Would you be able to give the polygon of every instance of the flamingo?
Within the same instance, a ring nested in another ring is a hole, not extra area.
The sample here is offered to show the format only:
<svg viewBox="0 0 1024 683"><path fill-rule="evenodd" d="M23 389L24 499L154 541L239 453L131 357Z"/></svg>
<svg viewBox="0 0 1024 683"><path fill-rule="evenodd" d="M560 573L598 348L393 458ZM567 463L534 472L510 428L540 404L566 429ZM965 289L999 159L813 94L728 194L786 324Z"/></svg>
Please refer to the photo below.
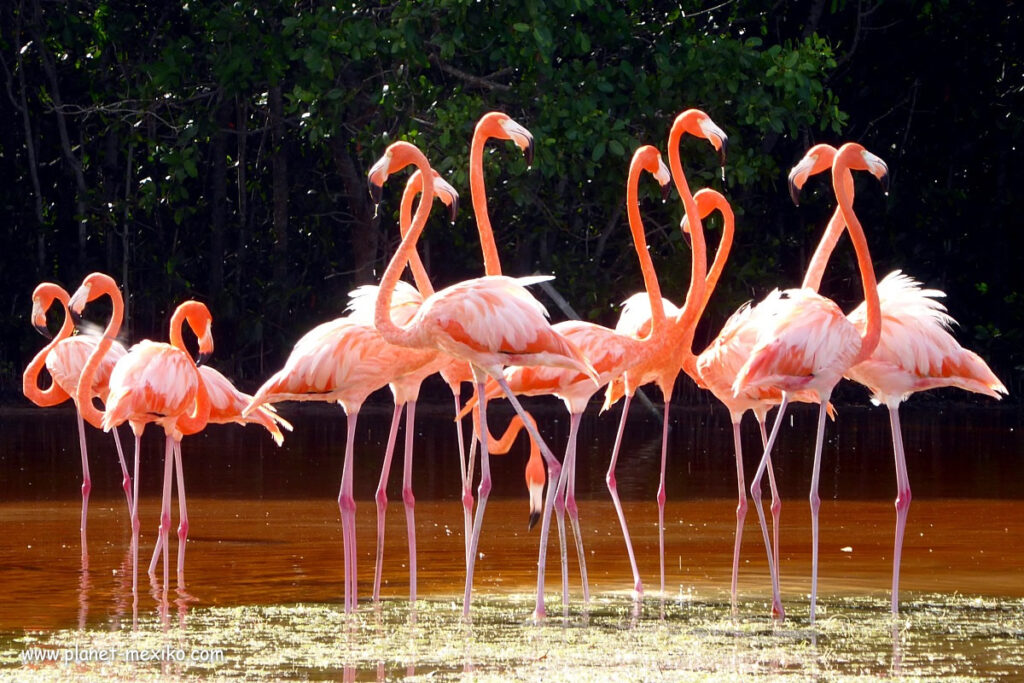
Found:
<svg viewBox="0 0 1024 683"><path fill-rule="evenodd" d="M634 330L637 335L647 332L653 350L626 371L621 380L609 383L602 412L612 405L620 395L626 396L606 480L607 486L615 504L630 558L634 566L635 592L642 595L642 585L635 567L634 556L625 518L618 500L615 470L630 403L636 389L653 381L662 392L664 408L660 477L657 498L659 513L659 546L660 590L664 592L665 577L664 562L664 537L665 475L667 456L668 413L675 381L681 369L683 350L691 347L694 330L703 304L707 266L703 235L695 204L683 171L679 151L682 136L687 133L708 140L719 153L723 165L728 136L705 113L696 109L688 109L677 116L670 130L668 146L669 166L687 216L691 216L694 256L692 261L690 289L683 307L666 312L655 276L653 283L645 280L650 305L650 324ZM616 330L625 329L626 324L621 321Z"/></svg>
<svg viewBox="0 0 1024 683"><path fill-rule="evenodd" d="M376 286L363 286L352 292L349 306L350 314L315 327L297 342L282 369L273 375L260 387L242 414L247 415L264 404L288 400L303 401L337 401L346 413L347 433L343 470L338 502L342 522L345 572L345 612L354 611L357 605L355 502L352 492L352 467L355 429L361 407L371 393L389 384L395 400L395 407L376 498L378 514L378 536L374 599L378 599L383 552L384 515L387 500L384 492L402 410L406 409L406 445L403 496L406 509L410 559L410 601L416 601L415 527L413 514L414 500L411 487L412 439L416 400L422 380L438 371L448 360L433 350L411 350L388 343L374 328L371 316L375 300L380 297ZM403 322L410 319L421 305L423 296L403 281L392 304ZM443 181L435 181L443 188L439 196L453 205L457 199L457 192ZM434 193L423 197L419 208L425 221ZM419 180L410 183L406 191L410 202L418 190ZM421 267L414 267L413 272L426 276ZM411 258L415 264L419 258L414 252Z"/></svg>
<svg viewBox="0 0 1024 683"><path fill-rule="evenodd" d="M463 281L439 291L427 298L408 324L401 326L393 321L390 310L392 297L405 261L409 258L425 225L428 207L434 192L428 159L414 145L401 141L391 144L368 173L371 197L379 203L383 184L391 174L413 164L424 174L423 195L411 228L393 256L384 275L376 304L374 321L377 329L389 343L416 349L433 349L470 362L477 388L482 425L487 425L484 383L487 376L496 378L520 417L526 420L521 406L500 372L505 365L553 365L572 368L586 373L596 380L596 373L575 347L551 328L542 305L524 287L547 278L512 278L504 276L489 276ZM491 483L485 426L481 431L481 475L464 598L464 617L469 615L473 571L482 520ZM543 585L547 532L554 495L554 487L550 485L543 516L538 564L538 603L534 614L537 619L544 618ZM525 426L539 446L548 465L550 481L556 481L561 466L531 423Z"/></svg>
<svg viewBox="0 0 1024 683"><path fill-rule="evenodd" d="M574 320L555 324L553 328L577 346L598 374L599 387L584 373L563 368L542 366L530 367L515 366L505 369L504 378L514 393L526 395L553 395L562 400L570 414L570 429L556 501L563 495L575 538L583 585L584 601L589 603L589 588L586 573L585 558L575 498L575 468L577 437L582 416L592 396L609 381L618 377L649 352L651 336L643 339L592 323ZM652 174L666 193L670 187L671 175L656 148L646 145L637 149L631 161L627 182L627 213L629 225L644 278L657 291L657 280L648 250L640 213L638 192L640 175L645 171ZM634 589L640 593L642 588L631 546L627 544L634 577ZM488 400L502 395L502 390L494 379L487 382ZM621 504L615 495L614 501L618 515L623 518ZM567 604L567 582L563 581L563 601ZM646 292L634 296L648 301L650 295ZM623 318L630 316L628 304Z"/></svg>
<svg viewBox="0 0 1024 683"><path fill-rule="evenodd" d="M766 386L747 390L737 397L733 393L732 386L737 374L756 343L759 328L765 321L764 311L747 303L742 306L727 320L719 334L699 356L688 356L683 367L702 388L708 389L729 411L732 424L737 477L738 499L731 583L731 603L734 613L737 607L738 568L743 527L747 510L746 489L744 478L740 429L742 418L747 410L752 410L759 425L763 446L767 441L765 422L768 411L782 401L781 391ZM714 289L730 251L735 228L734 214L727 200L715 190L705 188L697 192L694 197L701 219L718 209L723 215L723 235L707 279L705 303ZM773 529L775 562L778 566L780 499L770 459L767 464L772 501ZM815 397L808 392L798 391L793 393L791 400L809 402ZM685 216L681 225L686 235L688 228L688 222Z"/></svg>
<svg viewBox="0 0 1024 683"><path fill-rule="evenodd" d="M64 312L63 322L56 336L34 356L23 373L23 394L38 406L49 407L74 397L83 366L98 342L94 334L79 334L72 336L74 325L68 311L69 294L57 284L45 282L38 285L32 295L33 306L32 321L37 330L46 337L51 337L46 324L46 314L55 302L60 304ZM88 504L91 486L83 416L76 402L76 414L82 463L82 508L80 528L83 559L87 559L86 530ZM90 394L106 402L110 372L115 362L125 354L126 350L120 342L112 341L109 354L96 373ZM122 485L130 512L132 507L131 484L118 432L114 430L114 439L122 471ZM45 390L39 387L39 376L45 365L52 379L51 385Z"/></svg>
<svg viewBox="0 0 1024 683"><path fill-rule="evenodd" d="M792 391L802 390L816 393L820 407L809 500L812 518L812 569L810 621L814 623L817 591L818 516L820 501L818 487L826 408L832 390L848 369L868 358L878 343L881 321L877 285L864 232L853 210L853 170L867 170L885 184L888 171L886 163L857 143L846 143L836 154L832 163L833 185L840 209L854 245L865 294L867 325L859 331L842 313L837 304L808 288L772 292L763 304L771 319L763 328L754 348L735 379L733 389L737 395L749 388L762 386L775 387L782 391L782 398L772 431L751 486L751 494L758 511L772 577L772 614L784 618L778 586L778 576L760 502L760 483ZM813 163L825 168L828 164L820 160Z"/></svg>
<svg viewBox="0 0 1024 683"><path fill-rule="evenodd" d="M530 438L530 452L524 472L525 480L529 494L529 518L528 529L532 529L540 518L542 514L544 503L543 495L546 475L540 449L536 441ZM512 417L504 433L501 437L496 438L489 433L487 437L490 455L502 455L508 453L525 424L521 416L517 414ZM478 436L480 429L479 411L473 411L474 434ZM536 430L536 422L528 411L525 414Z"/></svg>
<svg viewBox="0 0 1024 683"><path fill-rule="evenodd" d="M912 496L908 476L899 417L899 405L917 391L952 386L999 399L1008 391L984 361L975 353L960 346L950 332L955 322L938 299L946 296L941 290L922 288L921 283L895 269L884 277L878 285L881 315L881 330L878 345L868 358L847 371L844 376L870 389L872 404L887 406L890 418L897 484L896 510L897 516L894 545L891 611L895 616L899 607L899 572L906 521ZM817 286L829 256L844 228L841 222L833 221L805 279L805 285ZM823 171L822 165L805 157L804 165L798 164L790 174L790 184L794 200L812 170ZM862 303L847 316L859 331L867 328L867 304ZM821 144L817 152L822 155L835 155L835 148Z"/></svg>
<svg viewBox="0 0 1024 683"><path fill-rule="evenodd" d="M210 404L210 413L206 424L258 424L265 428L277 446L283 445L284 436L281 429L292 430L292 425L278 414L272 405L262 406L244 418L241 413L253 397L238 390L230 380L217 370L207 365L198 366L199 374L206 387ZM189 527L184 485L183 473L180 467L176 467L176 494L179 502L178 553L178 568L179 574L183 571L185 546ZM162 537L158 537L148 570L148 574L154 574L162 549ZM181 462L180 442L175 442L174 458L176 463ZM201 430L194 426L182 429L183 436L188 436Z"/></svg>
<svg viewBox="0 0 1024 683"><path fill-rule="evenodd" d="M132 346L124 357L115 365L110 378L110 392L105 412L101 413L88 400L88 387L120 326L123 315L123 302L114 280L101 272L88 275L70 301L69 307L73 314L80 316L87 303L103 296L109 296L113 303L113 312L103 337L87 361L77 388L77 395L86 419L98 420L106 432L125 422L130 424L136 438L132 524L133 594L137 594L139 511L138 484L139 480L140 438L146 424L151 422L163 427L165 434L164 477L159 534L164 553L164 593L168 588L168 538L170 522L170 498L173 469L175 465L181 473L180 448L175 448L184 433L199 430L206 424L210 411L207 389L199 374L196 362L186 350L182 336L182 326L186 321L199 340L199 357L202 362L213 352L210 312L203 303L188 300L177 307L170 320L170 344L144 340ZM184 555L180 551L178 559L178 575L182 576Z"/></svg>

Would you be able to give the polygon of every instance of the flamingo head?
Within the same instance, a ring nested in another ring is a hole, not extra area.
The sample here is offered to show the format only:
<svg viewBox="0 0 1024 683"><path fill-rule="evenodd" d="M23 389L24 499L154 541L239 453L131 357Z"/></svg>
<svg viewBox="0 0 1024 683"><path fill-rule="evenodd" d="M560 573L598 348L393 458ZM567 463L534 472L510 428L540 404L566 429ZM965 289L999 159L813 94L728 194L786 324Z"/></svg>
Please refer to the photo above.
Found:
<svg viewBox="0 0 1024 683"><path fill-rule="evenodd" d="M720 192L710 188L703 188L694 195L694 200L698 210L698 217L702 220L715 210L719 210L727 220L732 218L732 212L730 204ZM687 245L692 249L689 221L685 213L679 225Z"/></svg>
<svg viewBox="0 0 1024 683"><path fill-rule="evenodd" d="M682 132L706 139L710 142L718 153L724 176L728 138L724 131L704 112L698 109L689 109L678 115L674 123L673 128L679 127Z"/></svg>
<svg viewBox="0 0 1024 683"><path fill-rule="evenodd" d="M822 142L808 149L804 156L789 172L788 181L791 197L795 205L799 205L799 193L806 181L810 176L830 169L836 154L836 149L831 145Z"/></svg>
<svg viewBox="0 0 1024 683"><path fill-rule="evenodd" d="M391 174L411 164L415 164L420 167L429 167L429 164L421 151L411 143L403 141L399 141L389 145L384 154L371 168L368 174L369 191L374 204L378 206L382 197L383 185Z"/></svg>
<svg viewBox="0 0 1024 683"><path fill-rule="evenodd" d="M644 145L637 149L631 162L631 166L638 166L643 170L650 172L659 183L661 190L663 200L667 199L668 193L671 187L672 180L670 171L663 161L660 152L654 147L650 145Z"/></svg>
<svg viewBox="0 0 1024 683"><path fill-rule="evenodd" d="M528 529L532 530L541 516L544 505L543 495L546 475L538 446L531 440L531 450L530 457L525 470L525 477L529 493L529 518Z"/></svg>
<svg viewBox="0 0 1024 683"><path fill-rule="evenodd" d="M528 166L532 165L533 157L534 139L530 131L503 112L497 111L492 111L485 114L477 123L475 136L481 135L498 139L513 141L524 153Z"/></svg>
<svg viewBox="0 0 1024 683"><path fill-rule="evenodd" d="M196 362L197 367L208 361L214 350L214 345L212 333L212 317L206 305L198 301L190 300L180 304L174 313L171 324L172 336L175 329L180 329L180 321L187 322L198 340L198 352Z"/></svg>
<svg viewBox="0 0 1024 683"><path fill-rule="evenodd" d="M54 300L60 300L67 304L68 296L63 288L53 283L45 282L38 285L31 296L33 305L31 318L33 327L41 334L48 339L54 338L47 325L46 314Z"/></svg>
<svg viewBox="0 0 1024 683"><path fill-rule="evenodd" d="M860 143L850 142L843 145L837 153L836 162L841 158L848 164L848 168L852 170L861 170L868 171L878 179L883 186L883 191L888 195L889 174L887 164L879 157L868 151Z"/></svg>
<svg viewBox="0 0 1024 683"><path fill-rule="evenodd" d="M458 192L448 182L443 179L437 171L432 169L432 176L434 180L434 186L435 198L439 198L449 209L451 222L454 223L456 219L458 210L459 196ZM409 177L406 189L407 192L417 193L422 191L422 173L418 170Z"/></svg>
<svg viewBox="0 0 1024 683"><path fill-rule="evenodd" d="M105 294L112 295L118 291L115 281L108 275L99 272L95 272L90 274L85 278L80 286L71 297L68 304L69 312L77 327L83 323L82 313L86 304Z"/></svg>

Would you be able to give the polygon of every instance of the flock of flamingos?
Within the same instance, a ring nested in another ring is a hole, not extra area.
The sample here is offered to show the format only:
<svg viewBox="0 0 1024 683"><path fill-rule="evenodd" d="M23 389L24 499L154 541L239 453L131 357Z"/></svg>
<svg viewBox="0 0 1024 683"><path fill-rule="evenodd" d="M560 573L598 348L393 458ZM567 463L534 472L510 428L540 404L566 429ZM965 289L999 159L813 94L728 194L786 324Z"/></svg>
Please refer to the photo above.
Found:
<svg viewBox="0 0 1024 683"><path fill-rule="evenodd" d="M708 140L724 161L727 136L705 113L691 108L675 118L668 140L668 166L654 146L639 147L632 158L627 183L628 220L647 290L629 298L615 330L580 320L549 324L544 307L526 288L549 278L503 276L486 209L482 159L487 139L511 140L530 158L534 141L528 130L501 112L484 114L474 132L470 156L471 193L487 275L434 291L417 255L416 244L437 197L455 212L458 193L432 169L423 153L409 142L394 142L368 172L371 196L378 205L389 175L414 165L400 206L402 240L379 284L354 291L345 315L318 326L299 339L284 366L252 396L241 393L221 374L204 364L213 349L210 311L197 300L180 304L170 321L170 344L144 340L127 349L116 340L124 310L117 284L104 273L91 273L72 296L53 283L40 283L33 296L33 324L47 336L46 311L57 302L66 315L60 331L24 372L24 394L41 407L72 398L77 406L83 471L82 552L90 486L83 422L114 433L132 525L133 589L137 595L139 514L137 505L140 437L147 423L160 425L166 436L160 527L149 571L163 558L164 591L167 585L171 494L176 472L179 514L177 569L181 577L188 526L180 443L209 423L263 424L279 445L289 424L274 411L274 402L307 400L339 402L348 417L347 438L338 504L343 527L346 613L357 608L353 443L360 406L372 392L389 385L396 405L377 496L378 536L374 599L379 597L386 484L403 407L407 419L403 487L410 556L410 599L416 600L416 551L411 480L413 419L420 383L437 372L450 385L459 418L472 409L476 434L467 455L458 421L466 542L465 614L469 615L474 566L491 480L488 452L504 447L487 430L487 401L506 397L517 411L509 434L525 426L536 448L525 473L531 500L531 523L541 520L535 619L543 618L546 550L552 512L561 526L568 511L578 553L585 601L589 595L574 490L576 438L582 414L597 391L606 386L605 408L624 397L624 408L606 479L623 532L638 598L643 589L615 482L615 470L630 400L638 387L653 382L661 389L666 411L680 370L714 394L729 410L733 426L739 500L732 572L732 598L735 611L740 538L747 506L739 434L742 414L752 409L760 425L764 451L750 488L765 544L772 582L772 615L784 617L778 582L778 498L770 457L784 413L791 400L820 404L811 482L812 542L811 622L815 615L818 543L818 486L823 434L832 390L844 376L865 386L890 413L898 490L891 610L896 614L901 546L911 497L898 416L899 403L916 391L951 385L997 398L1007 390L980 357L960 346L948 332L953 321L937 298L944 296L896 270L877 283L863 230L853 209L853 171L866 171L886 184L887 164L857 143L813 146L788 175L793 200L810 176L830 170L837 206L799 288L773 291L759 303L737 309L708 348L698 355L691 350L695 326L725 266L733 235L733 213L723 195L708 188L691 194L678 153L684 134ZM644 171L654 176L666 197L673 182L686 210L681 228L693 250L690 287L682 308L663 299L645 240L638 202L638 184ZM845 231L851 236L863 285L864 301L849 315L817 291L831 252ZM516 395L556 395L571 413L569 441L562 461L554 457ZM105 295L114 302L104 334L73 333L88 303ZM723 236L709 270L701 220L716 209L724 215ZM115 428L127 421L135 434L134 487ZM662 591L664 587L665 434L658 494ZM767 470L772 489L773 540L761 504L761 479ZM187 353L181 335L186 322L198 339L198 359ZM478 442L480 477L474 517L471 486ZM459 400L462 382L473 382L475 397L464 407ZM561 545L564 602L568 601L564 539ZM766 413L779 406L770 436L765 427ZM53 379L47 390L39 387L44 365ZM408 263L417 286L399 280Z"/></svg>

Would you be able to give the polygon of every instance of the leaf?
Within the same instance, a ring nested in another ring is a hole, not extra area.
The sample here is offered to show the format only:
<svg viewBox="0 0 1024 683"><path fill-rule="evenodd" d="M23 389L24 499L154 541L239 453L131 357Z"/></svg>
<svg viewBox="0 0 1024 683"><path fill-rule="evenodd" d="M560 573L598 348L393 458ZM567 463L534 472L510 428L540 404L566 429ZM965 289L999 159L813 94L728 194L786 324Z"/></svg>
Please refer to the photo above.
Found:
<svg viewBox="0 0 1024 683"><path fill-rule="evenodd" d="M604 141L599 141L595 146L593 150L591 155L592 161L597 162L605 155L606 145Z"/></svg>
<svg viewBox="0 0 1024 683"><path fill-rule="evenodd" d="M530 27L528 24L520 22L513 24L513 29L518 32L525 33L530 31Z"/></svg>

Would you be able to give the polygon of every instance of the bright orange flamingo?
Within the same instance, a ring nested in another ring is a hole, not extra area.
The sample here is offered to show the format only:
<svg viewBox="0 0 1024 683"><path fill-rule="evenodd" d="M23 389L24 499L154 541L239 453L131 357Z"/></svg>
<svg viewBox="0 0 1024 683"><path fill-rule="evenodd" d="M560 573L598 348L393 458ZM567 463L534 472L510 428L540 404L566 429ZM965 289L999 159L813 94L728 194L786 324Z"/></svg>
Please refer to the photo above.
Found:
<svg viewBox="0 0 1024 683"><path fill-rule="evenodd" d="M283 368L265 381L242 414L247 414L264 404L285 401L336 401L343 407L347 421L346 447L338 503L342 522L345 572L345 612L355 611L357 604L355 502L352 490L354 438L359 412L368 395L389 384L396 403L377 497L378 515L378 547L374 597L378 598L383 546L383 523L387 500L384 492L402 410L407 409L404 497L406 507L410 557L410 600L416 600L415 532L411 483L412 440L415 403L422 380L439 370L447 360L434 350L411 350L388 343L374 327L371 316L379 294L377 286L363 286L352 293L349 306L351 313L313 328L296 343ZM400 320L407 321L417 312L423 300L422 294L406 283L399 283L398 296L389 302ZM434 194L432 190L423 197L417 211L425 223ZM407 187L410 202L418 190L416 180ZM458 194L448 185L442 195L449 194L448 200L453 202ZM414 266L413 271L429 286L421 266ZM428 168L432 181L429 185L433 189L433 170ZM413 252L412 259L416 263L419 257Z"/></svg>
<svg viewBox="0 0 1024 683"><path fill-rule="evenodd" d="M691 348L694 330L704 301L705 280L707 272L704 238L696 206L683 171L679 151L682 136L687 133L708 140L724 159L727 137L705 112L690 108L677 116L670 131L668 149L670 170L690 221L693 245L690 288L684 305L670 320L664 306L655 304L662 300L656 277L652 283L645 280L651 312L651 322L648 333L652 350L624 374L622 385L616 381L609 384L604 409L608 408L620 395L626 396L606 481L617 510L630 558L633 553L625 518L618 500L615 470L630 403L637 388L653 381L661 391L664 405L661 464L658 493L660 589L664 592L664 534L665 476L667 453L668 414L675 381L681 369L683 351ZM634 566L636 593L642 594L642 586Z"/></svg>
<svg viewBox="0 0 1024 683"><path fill-rule="evenodd" d="M506 369L504 376L513 393L527 395L554 395L562 400L570 414L570 431L556 498L556 512L559 501L564 497L564 506L569 515L575 539L583 585L584 601L589 602L589 589L575 494L575 470L577 435L582 416L591 398L600 388L623 373L649 352L651 336L642 339L592 323L572 320L555 324L553 328L578 347L598 374L598 387L586 373L555 367L513 367ZM644 171L651 173L667 193L672 177L656 148L646 145L637 149L631 161L627 183L627 213L629 225L645 282L649 282L657 297L657 280L647 246L639 208L639 178ZM502 390L493 379L487 382L488 400L502 395ZM631 547L628 543L636 590L642 589ZM563 602L568 605L567 581L563 580ZM645 292L634 296L648 301L652 294ZM614 501L621 518L621 505L616 496ZM563 562L563 578L567 571ZM623 317L629 318L628 310Z"/></svg>
<svg viewBox="0 0 1024 683"><path fill-rule="evenodd" d="M291 424L276 413L272 405L262 406L243 418L242 412L253 397L238 390L227 377L215 369L207 365L198 366L199 374L206 387L210 406L210 412L207 424L257 424L264 427L278 446L282 445L284 437L281 429L292 430ZM178 551L178 573L182 574L184 563L184 552L189 527L183 473L180 467L176 467L176 494L179 502ZM148 572L153 575L162 550L162 537L157 538ZM174 463L181 463L180 442L175 442ZM198 429L194 426L182 429L183 437L199 432L204 426Z"/></svg>
<svg viewBox="0 0 1024 683"><path fill-rule="evenodd" d="M818 513L820 506L818 487L826 408L832 390L848 369L869 357L878 343L881 321L876 280L863 230L853 210L853 185L852 170L867 170L884 182L888 171L884 162L857 143L846 143L836 154L832 164L833 184L838 202L855 248L867 306L867 326L859 331L845 316L834 302L809 289L774 291L766 300L772 317L734 382L734 392L738 394L749 387L767 386L781 389L783 396L771 434L751 486L751 494L758 510L772 576L773 614L784 616L778 589L778 576L771 545L760 504L760 483L792 391L804 390L817 394L820 405L810 496L812 519L812 576L810 618L814 622L817 587Z"/></svg>
<svg viewBox="0 0 1024 683"><path fill-rule="evenodd" d="M133 593L137 593L139 502L138 496L140 439L146 424L152 422L162 427L165 433L164 480L159 532L164 551L164 593L168 588L168 539L170 523L170 498L173 469L176 464L181 472L180 456L175 464L175 446L186 432L198 431L206 424L210 410L207 392L195 362L186 350L181 334L183 323L187 322L199 340L199 360L205 360L212 352L211 316L204 304L189 300L178 306L171 318L169 344L144 340L132 346L127 353L115 366L110 378L110 392L105 412L100 413L88 400L87 388L120 326L123 314L123 304L120 293L111 277L95 272L86 278L71 299L70 310L79 317L87 303L105 295L113 300L113 312L105 333L83 370L76 393L86 419L99 420L106 431L128 421L136 438L132 523ZM179 552L178 573L183 571L183 553Z"/></svg>
<svg viewBox="0 0 1024 683"><path fill-rule="evenodd" d="M69 398L74 398L81 372L89 356L95 348L98 338L92 334L79 334L72 336L74 326L67 307L70 295L59 285L44 282L37 286L32 295L33 306L32 321L37 330L46 337L51 337L46 322L46 313L56 301L64 310L64 318L59 333L30 361L23 374L23 394L38 406L47 407L60 404ZM82 465L82 508L80 528L83 556L87 561L86 528L88 504L91 486L83 416L75 403ZM109 376L115 362L126 353L125 346L114 340L109 354L96 373L91 390L93 395L105 401L107 397ZM130 477L128 473L118 432L114 430L114 439L122 471L122 485L130 512L132 505ZM44 365L53 380L47 389L40 389L39 378Z"/></svg>
<svg viewBox="0 0 1024 683"><path fill-rule="evenodd" d="M1000 399L1006 388L977 354L960 346L949 332L955 322L938 299L946 296L942 291L922 288L920 283L897 270L888 274L878 285L881 314L881 330L878 345L867 359L851 368L844 376L867 387L872 393L872 403L887 406L890 416L897 484L896 510L897 514L894 548L891 608L894 615L899 611L899 572L906 521L912 495L909 482L899 418L899 405L915 392L934 388L952 386ZM844 230L843 222L833 220L805 279L805 286L817 287L830 254ZM803 165L797 165L789 175L794 198L812 170L823 171L819 163L807 159ZM846 317L861 331L867 328L867 306L863 303ZM822 145L819 154L835 154L834 148Z"/></svg>
<svg viewBox="0 0 1024 683"><path fill-rule="evenodd" d="M369 171L370 192L375 202L380 200L383 184L392 173L413 164L424 174L424 192L410 231L394 254L382 281L375 312L375 326L389 343L416 349L434 349L470 362L480 401L481 423L487 425L484 383L487 376L495 378L502 386L517 412L525 420L520 404L503 379L501 369L508 365L554 365L573 368L595 376L594 372L576 348L551 328L542 305L526 291L524 285L537 282L538 278L515 278L491 276L464 281L439 291L426 299L411 321L403 327L394 322L390 313L392 296L405 261L409 258L425 225L428 207L433 195L433 179L428 176L430 168L425 156L412 143L396 142L389 146L382 158ZM473 570L483 516L491 482L485 427L481 432L481 476L464 600L464 615L469 613ZM554 482L561 467L533 426L528 421L526 427L538 444L549 468L549 478ZM546 553L546 529L554 497L554 487L549 487L541 533L542 540L537 575L543 576ZM544 618L544 606L537 606L536 618Z"/></svg>

